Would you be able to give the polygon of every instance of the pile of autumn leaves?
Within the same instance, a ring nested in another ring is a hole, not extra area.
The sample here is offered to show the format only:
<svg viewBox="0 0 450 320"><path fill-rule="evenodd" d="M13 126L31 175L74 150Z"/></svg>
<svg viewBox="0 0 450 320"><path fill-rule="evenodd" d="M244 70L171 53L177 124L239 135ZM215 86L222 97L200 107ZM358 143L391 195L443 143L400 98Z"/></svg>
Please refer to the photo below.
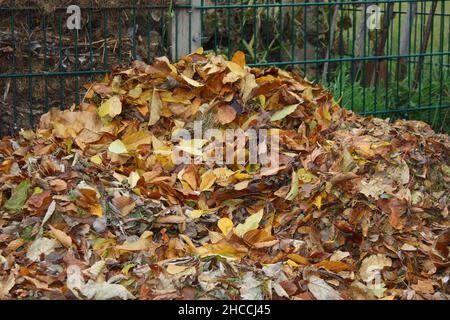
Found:
<svg viewBox="0 0 450 320"><path fill-rule="evenodd" d="M339 107L326 89L277 68L248 68L243 53L237 52L231 60L197 51L172 65L167 58L157 58L152 65L136 61L130 69L117 70L100 82L86 85L87 92L83 102L66 110L52 110L43 116L37 131L23 130L17 138L4 137L0 142L0 298L160 299L223 299L445 299L448 294L448 248L450 237L448 218L450 170L449 165L449 136L435 134L425 123L400 120L394 123L384 120L360 117ZM192 130L196 120L202 120L205 128L265 129L280 136L279 166L270 169L254 164L210 164L202 148L212 142L201 138L177 141L170 138L180 129ZM172 152L175 146L204 161L182 165L173 163Z"/></svg>

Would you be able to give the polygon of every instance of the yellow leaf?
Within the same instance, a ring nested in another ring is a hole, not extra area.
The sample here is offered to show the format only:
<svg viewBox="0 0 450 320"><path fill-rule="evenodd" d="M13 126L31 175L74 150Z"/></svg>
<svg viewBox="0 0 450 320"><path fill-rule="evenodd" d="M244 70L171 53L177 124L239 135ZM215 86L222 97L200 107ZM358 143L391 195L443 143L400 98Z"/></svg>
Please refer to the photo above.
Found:
<svg viewBox="0 0 450 320"><path fill-rule="evenodd" d="M213 231L209 231L208 235L209 235L210 242L214 244L225 239L225 238L222 233L217 232Z"/></svg>
<svg viewBox="0 0 450 320"><path fill-rule="evenodd" d="M304 257L298 254L289 254L287 257L293 261L297 264L302 265L308 265L309 263L309 261Z"/></svg>
<svg viewBox="0 0 450 320"><path fill-rule="evenodd" d="M130 188L134 188L135 187L137 183L140 178L139 174L137 172L133 171L134 172L131 172L128 178L128 183L130 186Z"/></svg>
<svg viewBox="0 0 450 320"><path fill-rule="evenodd" d="M244 246L242 246L235 244L230 244L222 241L214 244L206 244L201 247L197 249L198 254L203 257L210 255L218 255L226 257L235 258L243 257L248 253L248 249Z"/></svg>
<svg viewBox="0 0 450 320"><path fill-rule="evenodd" d="M302 94L302 97L306 98L307 101L312 101L314 98L312 91L312 87L309 87L305 88L305 89Z"/></svg>
<svg viewBox="0 0 450 320"><path fill-rule="evenodd" d="M222 233L226 236L228 236L233 229L234 226L232 221L228 218L221 218L218 222L218 226Z"/></svg>
<svg viewBox="0 0 450 320"><path fill-rule="evenodd" d="M151 142L151 134L149 131L145 130L140 130L138 131L127 135L123 137L122 136L122 141L128 151L131 152L135 151L138 147L140 145L146 144L150 144Z"/></svg>
<svg viewBox="0 0 450 320"><path fill-rule="evenodd" d="M234 177L239 180L245 180L253 178L253 176L249 174L246 173L236 172L233 177Z"/></svg>
<svg viewBox="0 0 450 320"><path fill-rule="evenodd" d="M303 168L301 168L297 170L297 174L299 179L300 180L305 183L308 183L318 178L316 176Z"/></svg>
<svg viewBox="0 0 450 320"><path fill-rule="evenodd" d="M150 113L149 126L151 126L157 123L157 122L160 118L162 106L162 104L160 96L156 89L153 89L153 92L150 105Z"/></svg>
<svg viewBox="0 0 450 320"><path fill-rule="evenodd" d="M322 205L322 198L326 196L326 194L327 193L323 192L322 193L316 196L313 202L313 203L317 208L317 209L321 210L320 209Z"/></svg>
<svg viewBox="0 0 450 320"><path fill-rule="evenodd" d="M239 224L234 230L234 233L240 237L242 237L249 231L257 229L261 220L263 216L263 209L262 209L257 213L253 214L247 218L243 224Z"/></svg>
<svg viewBox="0 0 450 320"><path fill-rule="evenodd" d="M122 268L121 272L125 274L126 275L128 275L128 273L130 269L135 267L136 265L137 264L130 263L128 264L127 264Z"/></svg>
<svg viewBox="0 0 450 320"><path fill-rule="evenodd" d="M189 267L187 266L182 266L173 264L169 264L166 269L167 273L174 275L180 273L184 271Z"/></svg>
<svg viewBox="0 0 450 320"><path fill-rule="evenodd" d="M90 156L90 161L95 164L100 165L102 164L102 160L100 156L99 155L95 155L91 157Z"/></svg>
<svg viewBox="0 0 450 320"><path fill-rule="evenodd" d="M237 190L237 191L246 189L251 181L252 180L245 180L235 184L234 189Z"/></svg>
<svg viewBox="0 0 450 320"><path fill-rule="evenodd" d="M296 172L294 171L292 172L292 176L291 187L289 193L286 195L285 199L289 201L291 201L295 199L298 193L299 185L299 180Z"/></svg>
<svg viewBox="0 0 450 320"><path fill-rule="evenodd" d="M288 265L294 268L303 267L303 265L297 263L292 260L289 259L287 262Z"/></svg>
<svg viewBox="0 0 450 320"><path fill-rule="evenodd" d="M116 140L110 144L108 150L113 153L120 154L128 153L128 151L124 143L119 139L117 140Z"/></svg>
<svg viewBox="0 0 450 320"><path fill-rule="evenodd" d="M264 95L260 95L258 96L260 104L262 109L264 110L266 105L266 97Z"/></svg>
<svg viewBox="0 0 450 320"><path fill-rule="evenodd" d="M323 115L324 119L328 120L329 122L331 119L331 114L329 112L328 107L324 107L327 105L324 105L323 111Z"/></svg>
<svg viewBox="0 0 450 320"><path fill-rule="evenodd" d="M271 117L270 121L277 121L281 120L287 116L295 111L299 105L300 104L295 104L286 107L274 113Z"/></svg>
<svg viewBox="0 0 450 320"><path fill-rule="evenodd" d="M227 66L230 70L231 71L240 77L244 77L245 75L244 69L238 64L234 62L230 61L225 61L225 62Z"/></svg>
<svg viewBox="0 0 450 320"><path fill-rule="evenodd" d="M200 210L193 210L191 213L191 217L192 219L196 219L200 218L203 214L208 212L210 210L204 210L198 209Z"/></svg>
<svg viewBox="0 0 450 320"><path fill-rule="evenodd" d="M113 92L118 94L122 93L123 89L122 91L120 87L122 80L122 76L120 75L116 75L113 79L111 87Z"/></svg>
<svg viewBox="0 0 450 320"><path fill-rule="evenodd" d="M54 226L49 225L49 227L52 233L56 240L57 240L63 245L68 248L71 247L72 243L72 240L70 236L69 236L64 232L60 230L53 227Z"/></svg>
<svg viewBox="0 0 450 320"><path fill-rule="evenodd" d="M128 96L129 96L134 99L136 99L140 97L142 93L142 88L140 86L136 86L136 87L132 89L128 92Z"/></svg>
<svg viewBox="0 0 450 320"><path fill-rule="evenodd" d="M117 115L119 115L122 111L122 104L120 100L119 96L113 96L106 101L102 103L98 110L98 113L101 118L108 116L112 118L113 118Z"/></svg>
<svg viewBox="0 0 450 320"><path fill-rule="evenodd" d="M250 98L251 98L251 94L254 88L258 86L255 80L255 76L253 74L249 73L245 73L244 80L241 90L242 99L245 105Z"/></svg>
<svg viewBox="0 0 450 320"><path fill-rule="evenodd" d="M100 204L97 204L90 207L90 213L95 216L101 217L103 216L103 212L102 208Z"/></svg>
<svg viewBox="0 0 450 320"><path fill-rule="evenodd" d="M183 74L181 74L181 77L190 85L194 87L201 87L205 85L195 80L189 78Z"/></svg>
<svg viewBox="0 0 450 320"><path fill-rule="evenodd" d="M214 174L211 170L209 170L206 172L201 176L200 191L205 191L210 189L214 184L216 180L216 176Z"/></svg>
<svg viewBox="0 0 450 320"><path fill-rule="evenodd" d="M151 246L151 241L147 239L143 238L141 238L136 241L131 242L127 242L127 241L121 245L114 246L117 250L132 251L137 251L148 250Z"/></svg>

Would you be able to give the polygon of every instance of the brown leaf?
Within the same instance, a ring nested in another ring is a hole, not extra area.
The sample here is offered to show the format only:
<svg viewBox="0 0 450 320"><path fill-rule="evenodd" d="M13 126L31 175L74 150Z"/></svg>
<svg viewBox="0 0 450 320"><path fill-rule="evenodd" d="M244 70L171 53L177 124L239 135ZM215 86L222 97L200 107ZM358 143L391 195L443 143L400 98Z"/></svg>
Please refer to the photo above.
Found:
<svg viewBox="0 0 450 320"><path fill-rule="evenodd" d="M112 202L115 207L121 212L122 216L126 216L132 212L136 205L135 201L132 198L124 196L118 196L113 198Z"/></svg>
<svg viewBox="0 0 450 320"><path fill-rule="evenodd" d="M52 201L51 191L44 191L42 192L33 194L27 201L27 206L29 210L36 214L42 213L47 210L48 207Z"/></svg>
<svg viewBox="0 0 450 320"><path fill-rule="evenodd" d="M227 124L233 122L236 117L237 114L234 108L229 105L224 105L220 107L219 106L216 116L218 121L222 124Z"/></svg>
<svg viewBox="0 0 450 320"><path fill-rule="evenodd" d="M392 226L393 227L398 230L402 229L405 223L405 218L402 218L402 215L406 212L407 206L407 200L401 200L397 198L393 197L388 199L379 199L377 202L377 206L384 212L390 215L389 221Z"/></svg>
<svg viewBox="0 0 450 320"><path fill-rule="evenodd" d="M67 189L67 184L64 180L60 179L57 179L49 181L49 183L53 191L58 192L59 192L63 191Z"/></svg>
<svg viewBox="0 0 450 320"><path fill-rule="evenodd" d="M66 247L68 248L72 246L72 238L62 231L53 227L54 226L49 225L49 227L54 237L62 244Z"/></svg>

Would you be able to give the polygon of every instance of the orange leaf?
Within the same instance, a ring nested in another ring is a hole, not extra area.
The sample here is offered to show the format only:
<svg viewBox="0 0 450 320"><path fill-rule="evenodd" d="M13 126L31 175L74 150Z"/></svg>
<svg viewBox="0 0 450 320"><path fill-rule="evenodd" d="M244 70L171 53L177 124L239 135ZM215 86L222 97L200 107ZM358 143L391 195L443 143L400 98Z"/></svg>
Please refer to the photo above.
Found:
<svg viewBox="0 0 450 320"><path fill-rule="evenodd" d="M243 68L244 68L246 62L245 59L245 55L242 51L238 51L233 55L232 59L232 63L233 62L237 64Z"/></svg>
<svg viewBox="0 0 450 320"><path fill-rule="evenodd" d="M287 257L298 264L305 265L309 265L309 263L308 259L303 256L302 256L298 254L289 254Z"/></svg>
<svg viewBox="0 0 450 320"><path fill-rule="evenodd" d="M316 267L322 267L328 270L328 271L337 272L335 273L340 272L346 270L349 268L348 265L340 261L333 261L325 260L315 264Z"/></svg>

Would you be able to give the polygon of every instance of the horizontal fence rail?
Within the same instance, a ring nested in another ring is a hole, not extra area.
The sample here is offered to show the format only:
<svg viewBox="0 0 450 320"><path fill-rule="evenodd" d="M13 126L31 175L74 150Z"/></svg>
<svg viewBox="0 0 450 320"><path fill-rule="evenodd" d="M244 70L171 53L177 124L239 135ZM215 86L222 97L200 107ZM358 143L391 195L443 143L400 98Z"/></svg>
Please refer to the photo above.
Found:
<svg viewBox="0 0 450 320"><path fill-rule="evenodd" d="M65 108L81 102L86 91L84 84L97 80L117 66L126 65L137 59L151 63L156 56L167 55L174 61L201 46L206 50L230 57L238 50L245 52L248 65L259 67L277 66L297 73L312 81L320 82L331 91L339 104L360 114L396 118L406 118L426 121L437 131L450 132L450 0L317 1L229 0L164 0L156 1L128 0L40 1L0 0L0 135L11 134L22 128L35 127L40 115L52 107ZM67 23L72 14L67 12L68 5L77 5L80 10L79 28L71 29Z"/></svg>

